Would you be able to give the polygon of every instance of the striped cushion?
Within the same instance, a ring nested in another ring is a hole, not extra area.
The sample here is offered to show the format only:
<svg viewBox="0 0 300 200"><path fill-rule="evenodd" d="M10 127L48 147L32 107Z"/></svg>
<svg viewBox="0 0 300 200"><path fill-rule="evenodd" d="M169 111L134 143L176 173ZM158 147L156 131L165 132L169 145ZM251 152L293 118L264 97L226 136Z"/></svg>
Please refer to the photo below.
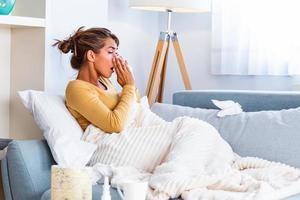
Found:
<svg viewBox="0 0 300 200"><path fill-rule="evenodd" d="M93 165L99 162L103 164L107 164L117 166L130 166L150 172L152 172L156 166L160 164L165 156L171 144L172 132L171 124L169 123L162 126L153 126L146 129L144 127L140 128L133 128L121 134L115 134L111 135L105 134L98 143L98 147L96 151L93 155L90 161L90 165Z"/></svg>
<svg viewBox="0 0 300 200"><path fill-rule="evenodd" d="M99 129L92 125L88 126L83 137L86 141L97 143L98 147L94 153L89 163L91 166L97 163L107 164L117 166L129 166L150 172L152 172L156 166L160 164L167 153L171 143L173 135L175 132L176 124L164 121L150 110L147 106L142 106L137 113L135 122L136 124L118 134L117 133L109 134L103 132Z"/></svg>

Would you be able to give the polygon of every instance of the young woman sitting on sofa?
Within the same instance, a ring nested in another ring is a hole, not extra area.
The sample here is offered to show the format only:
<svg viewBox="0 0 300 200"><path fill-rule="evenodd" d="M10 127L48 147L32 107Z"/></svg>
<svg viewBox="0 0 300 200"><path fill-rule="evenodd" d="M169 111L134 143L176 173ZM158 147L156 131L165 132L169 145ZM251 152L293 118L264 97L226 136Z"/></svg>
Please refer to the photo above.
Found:
<svg viewBox="0 0 300 200"><path fill-rule="evenodd" d="M133 102L136 101L139 96L136 88L133 74L126 60L119 56L117 50L118 50L119 40L110 30L103 28L91 28L84 31L82 26L71 36L67 39L62 41L58 40L53 46L57 45L61 52L66 53L71 51L72 55L71 60L71 64L72 68L77 69L78 73L76 80L70 81L66 89L66 106L79 123L84 131L90 123L108 133L117 132L122 131L128 118L129 111ZM115 70L118 82L123 88L120 95L116 90L109 79Z"/></svg>
<svg viewBox="0 0 300 200"><path fill-rule="evenodd" d="M204 121L195 118L185 117L179 117L170 122L165 121L150 111L147 106L143 107L141 103L132 126L127 127L126 123L131 122L129 114L134 108L137 94L133 75L127 62L118 55L117 51L119 42L116 36L106 29L102 28L93 28L85 30L81 28L67 40L59 41L55 44L64 53L73 52L71 63L72 67L79 70L77 79L69 83L66 90L66 104L69 110L85 131L83 138L87 141L97 144L97 149L88 163L95 169L93 180L97 180L104 176L110 176L112 183L116 185L122 184L122 180L146 179L151 187L147 199L167 199L181 196L184 199L244 199L279 199L299 192L287 186L300 187L300 170L281 164L270 162L259 158L241 157L234 153L230 146L213 126ZM119 96L109 80L115 69L118 83L124 88ZM107 133L121 132L121 134L108 134ZM96 174L101 176L95 178ZM280 189L286 192L282 193Z"/></svg>

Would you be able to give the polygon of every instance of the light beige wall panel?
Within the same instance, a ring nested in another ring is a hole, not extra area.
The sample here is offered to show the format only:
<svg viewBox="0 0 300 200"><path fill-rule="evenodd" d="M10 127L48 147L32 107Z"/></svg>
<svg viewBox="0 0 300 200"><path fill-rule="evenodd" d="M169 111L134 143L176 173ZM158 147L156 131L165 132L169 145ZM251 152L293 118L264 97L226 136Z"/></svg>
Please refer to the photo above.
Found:
<svg viewBox="0 0 300 200"><path fill-rule="evenodd" d="M1 46L0 51L0 100L0 137L3 138L9 138L9 109L10 87L10 36L10 29L8 28L0 28L0 42Z"/></svg>
<svg viewBox="0 0 300 200"><path fill-rule="evenodd" d="M25 108L22 104L17 92L18 91L30 89L37 90L43 90L44 86L45 44L45 35L44 33L45 29L41 28L25 28L23 29L12 29L12 35L11 33L12 41L11 46L12 50L11 57L12 55L11 68L11 85L10 124L10 137L17 139L24 139L41 138L41 132L35 123L31 115Z"/></svg>

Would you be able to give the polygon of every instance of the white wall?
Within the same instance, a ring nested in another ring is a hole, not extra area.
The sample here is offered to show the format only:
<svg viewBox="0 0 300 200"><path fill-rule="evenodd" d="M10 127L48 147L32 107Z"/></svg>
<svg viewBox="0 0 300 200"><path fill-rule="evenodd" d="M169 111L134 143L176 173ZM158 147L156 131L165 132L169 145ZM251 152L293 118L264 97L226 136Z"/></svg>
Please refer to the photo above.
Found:
<svg viewBox="0 0 300 200"><path fill-rule="evenodd" d="M158 13L152 12L146 12L129 8L127 0L109 0L108 19L108 27L118 36L120 40L119 53L127 59L132 67L135 75L136 84L139 89L141 94L143 94L146 88L146 84L151 67L152 61L154 54L157 40L159 33L158 26L159 28L159 17ZM117 78L114 76L115 80Z"/></svg>
<svg viewBox="0 0 300 200"><path fill-rule="evenodd" d="M299 89L300 77L280 76L233 76L211 75L210 70L211 21L211 17L210 13L184 14L174 13L172 19L172 24L173 30L177 32L179 40L191 80L193 89L228 89L263 90L288 90ZM183 90L184 86L182 81L176 81L182 77L180 77L179 70L174 53L172 48L168 62L168 69L165 92L165 102L171 102L172 93L177 90ZM165 22L160 23L161 29L165 29ZM165 17L165 21L167 20L165 14L161 17Z"/></svg>
<svg viewBox="0 0 300 200"><path fill-rule="evenodd" d="M145 82L148 77L148 72L151 69L144 66L152 62L153 53L155 50L156 39L158 36L158 14L150 12L148 13L128 8L128 4L127 0L103 0L99 1L91 0L86 0L84 3L89 6L82 7L81 3L77 1L69 0L62 1L58 0L52 0L50 21L49 44L49 64L47 62L45 86L47 91L55 93L64 94L65 86L70 79L76 78L76 71L71 69L68 56L64 54L60 54L57 48L50 47L54 38L63 39L69 36L74 30L83 25L87 27L95 26L108 28L119 37L120 41L119 51L121 55L127 58L136 75L136 82L142 93L145 89ZM112 77L115 83L116 78Z"/></svg>
<svg viewBox="0 0 300 200"><path fill-rule="evenodd" d="M141 11L128 8L128 0L86 0L83 7L81 2L69 0L62 1L58 0L52 0L50 16L51 21L49 38L56 38L61 39L66 37L81 25L89 26L103 26L112 30L120 39L120 52L124 57L128 59L134 70L137 86L142 94L144 93L156 45L160 31L166 29L167 15L164 13L159 13L147 11ZM287 90L291 90L300 83L299 78L274 76L223 76L210 74L211 17L210 13L184 14L174 13L172 19L172 28L177 32L182 51L191 80L193 89L220 89ZM70 69L68 56L60 54L56 48L49 47L50 63L47 64L46 73L46 90L57 93L63 94L66 85L69 80L76 77L76 71ZM171 46L168 62L168 69L165 90L165 102L171 102L171 97L173 92L184 89L179 72L179 69L174 54L173 47Z"/></svg>
<svg viewBox="0 0 300 200"><path fill-rule="evenodd" d="M57 48L53 48L51 45L55 42L54 39L64 39L66 38L75 31L81 26L91 27L96 26L106 26L107 22L107 9L108 7L107 0L102 0L98 1L94 0L85 0L84 2L80 1L68 0L60 1L62 0L52 0L49 12L49 18L48 25L49 29L48 36L48 47L47 51L49 56L49 61L46 65L45 74L45 90L51 92L55 93L64 94L65 86L69 80L76 77L76 71L72 70L69 63L69 56L64 54L60 54Z"/></svg>

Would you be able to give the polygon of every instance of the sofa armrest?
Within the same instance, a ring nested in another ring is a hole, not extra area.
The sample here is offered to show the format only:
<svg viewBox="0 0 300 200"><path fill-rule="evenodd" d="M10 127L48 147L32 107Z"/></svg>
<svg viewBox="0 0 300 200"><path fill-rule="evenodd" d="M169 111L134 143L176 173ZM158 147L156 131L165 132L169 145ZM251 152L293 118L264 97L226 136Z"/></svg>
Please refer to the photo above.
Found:
<svg viewBox="0 0 300 200"><path fill-rule="evenodd" d="M0 150L2 150L8 146L8 144L13 140L11 139L0 138Z"/></svg>
<svg viewBox="0 0 300 200"><path fill-rule="evenodd" d="M24 140L22 141L14 140L9 143L6 156L9 185L11 192L12 199L16 200L27 199L35 200L39 200L44 192L51 187L51 165L55 164L49 148L45 140Z"/></svg>

